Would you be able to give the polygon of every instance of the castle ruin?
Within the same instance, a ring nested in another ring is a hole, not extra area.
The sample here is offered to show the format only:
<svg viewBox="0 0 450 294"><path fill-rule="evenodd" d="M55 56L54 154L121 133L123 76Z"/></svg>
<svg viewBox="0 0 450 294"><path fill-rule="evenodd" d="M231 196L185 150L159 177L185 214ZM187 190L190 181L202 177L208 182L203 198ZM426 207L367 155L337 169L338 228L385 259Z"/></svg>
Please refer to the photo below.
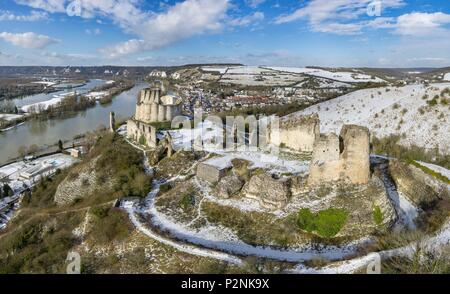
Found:
<svg viewBox="0 0 450 294"><path fill-rule="evenodd" d="M311 114L313 115L298 117L290 117L287 119L280 122L278 133L270 125L268 132L268 143L278 146L286 147L296 151L305 152L312 152L313 150L315 141L320 137L320 122L318 114Z"/></svg>
<svg viewBox="0 0 450 294"><path fill-rule="evenodd" d="M322 135L315 141L308 182L309 185L318 185L331 182L342 181L353 184L368 184L370 177L370 134L367 128L355 125L344 125L339 136L332 134Z"/></svg>
<svg viewBox="0 0 450 294"><path fill-rule="evenodd" d="M157 143L157 135L156 137L157 128L153 125L154 123L170 121L177 116L181 114L181 99L172 95L168 95L162 96L163 91L161 87L157 86L153 86L155 87L143 89L139 94L137 103L135 116L127 122L127 127L128 137L132 138L132 139L150 147L156 147Z"/></svg>

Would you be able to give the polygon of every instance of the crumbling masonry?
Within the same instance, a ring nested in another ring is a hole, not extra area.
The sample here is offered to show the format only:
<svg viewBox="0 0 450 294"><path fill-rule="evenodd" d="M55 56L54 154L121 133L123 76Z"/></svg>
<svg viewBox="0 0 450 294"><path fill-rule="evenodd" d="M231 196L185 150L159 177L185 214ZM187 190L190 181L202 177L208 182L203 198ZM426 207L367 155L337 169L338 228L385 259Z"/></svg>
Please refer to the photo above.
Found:
<svg viewBox="0 0 450 294"><path fill-rule="evenodd" d="M320 137L320 122L318 114L314 114L309 116L295 117L289 117L288 119L280 121L278 134L276 129L269 127L268 134L268 143L278 146L286 147L296 151L305 152L312 152L313 150L315 141Z"/></svg>
<svg viewBox="0 0 450 294"><path fill-rule="evenodd" d="M127 127L128 137L134 140L150 147L157 147L157 142L156 127L151 123L170 121L181 113L181 101L178 97L167 95L162 97L162 91L161 87L155 86L151 88L144 89L140 92L137 103L135 116L127 122Z"/></svg>
<svg viewBox="0 0 450 294"><path fill-rule="evenodd" d="M370 134L367 128L355 125L344 125L339 136L333 134L321 135L316 141L314 145L313 157L310 166L310 171L308 181L308 185L319 185L323 183L342 181L353 184L368 184L370 177Z"/></svg>

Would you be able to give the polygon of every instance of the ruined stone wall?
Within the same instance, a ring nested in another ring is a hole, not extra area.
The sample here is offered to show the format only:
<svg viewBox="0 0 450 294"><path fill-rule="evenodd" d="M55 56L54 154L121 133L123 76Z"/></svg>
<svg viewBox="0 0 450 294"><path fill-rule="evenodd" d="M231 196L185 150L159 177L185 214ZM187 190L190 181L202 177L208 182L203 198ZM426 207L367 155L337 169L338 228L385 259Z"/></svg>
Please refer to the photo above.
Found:
<svg viewBox="0 0 450 294"><path fill-rule="evenodd" d="M152 147L156 147L157 143L156 128L148 124L132 119L127 121L127 136L131 139L137 142L140 140L141 136L144 136L147 146Z"/></svg>
<svg viewBox="0 0 450 294"><path fill-rule="evenodd" d="M320 184L322 182L331 182L338 181L341 177L340 143L339 137L336 134L320 135L314 145L313 155L310 167L310 173L308 183L312 185Z"/></svg>
<svg viewBox="0 0 450 294"><path fill-rule="evenodd" d="M269 134L269 143L278 146L284 145L283 146L297 151L306 152L313 152L314 143L320 135L320 123L318 114L315 114L310 116L291 118L280 122L279 134L275 133L277 131L270 127Z"/></svg>
<svg viewBox="0 0 450 294"><path fill-rule="evenodd" d="M336 134L322 135L315 141L313 156L310 167L310 172L308 180L308 185L318 185L327 182L343 181L354 184L368 184L370 177L370 137L368 129L364 127L353 125L345 125L342 129L339 138Z"/></svg>
<svg viewBox="0 0 450 294"><path fill-rule="evenodd" d="M342 167L344 171L344 176L348 178L352 183L359 184L363 184L368 183L370 176L370 137L369 130L363 127L352 125L344 125L341 131L341 137L343 141L343 151L341 155Z"/></svg>

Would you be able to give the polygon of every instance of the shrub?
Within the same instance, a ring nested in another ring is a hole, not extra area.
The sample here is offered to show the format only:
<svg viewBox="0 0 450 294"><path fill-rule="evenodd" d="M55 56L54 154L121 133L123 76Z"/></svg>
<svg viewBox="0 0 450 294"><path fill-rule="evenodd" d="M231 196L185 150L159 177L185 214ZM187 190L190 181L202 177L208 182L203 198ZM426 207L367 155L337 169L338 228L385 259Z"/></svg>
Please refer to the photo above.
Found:
<svg viewBox="0 0 450 294"><path fill-rule="evenodd" d="M373 217L374 221L377 225L381 225L383 221L383 215L380 207L376 205L373 210Z"/></svg>
<svg viewBox="0 0 450 294"><path fill-rule="evenodd" d="M433 100L427 101L427 104L430 106L435 106L439 103L438 102L436 98L431 99Z"/></svg>
<svg viewBox="0 0 450 294"><path fill-rule="evenodd" d="M94 220L94 224L90 233L92 239L101 244L106 244L117 240L119 241L127 238L132 231L132 226L129 221L126 214L122 211L118 209L114 208L101 208L97 209L93 209L92 213L97 217Z"/></svg>
<svg viewBox="0 0 450 294"><path fill-rule="evenodd" d="M341 229L347 221L348 213L344 210L340 209L330 208L331 209L324 210L319 212L316 221L316 229L318 234L324 237L329 237L327 238L333 237L338 234Z"/></svg>
<svg viewBox="0 0 450 294"><path fill-rule="evenodd" d="M304 208L306 209L301 209L298 214L298 220L297 222L300 229L308 232L311 233L316 229L315 223L316 219L315 215L309 210L311 209Z"/></svg>
<svg viewBox="0 0 450 294"><path fill-rule="evenodd" d="M142 145L146 145L147 144L146 139L144 136L145 135L141 135L139 139L139 144Z"/></svg>
<svg viewBox="0 0 450 294"><path fill-rule="evenodd" d="M192 194L186 194L188 195L184 195L180 202L180 205L184 211L186 211L192 208L195 204L195 196Z"/></svg>

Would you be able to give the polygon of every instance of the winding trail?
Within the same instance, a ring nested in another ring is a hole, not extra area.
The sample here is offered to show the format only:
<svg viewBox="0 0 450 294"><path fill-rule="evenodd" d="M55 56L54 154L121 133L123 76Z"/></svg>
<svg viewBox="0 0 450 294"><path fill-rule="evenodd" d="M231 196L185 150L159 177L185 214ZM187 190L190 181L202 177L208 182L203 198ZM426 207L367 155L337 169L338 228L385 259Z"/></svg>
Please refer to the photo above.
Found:
<svg viewBox="0 0 450 294"><path fill-rule="evenodd" d="M195 231L192 231L175 223L157 210L155 206L155 198L159 192L161 185L183 179L180 175L167 180L156 180L154 181L152 190L141 204L125 201L121 205L128 213L131 220L138 230L149 237L188 253L202 256L206 256L235 263L241 262L240 256L255 256L268 259L292 262L302 262L319 258L325 258L331 261L336 261L345 260L358 254L358 243L350 243L347 245L338 247L334 246L308 247L297 249L284 250L271 247L253 246L240 241L216 240L204 236ZM147 173L152 173L152 170L148 163L148 159L144 152L144 166ZM170 237L161 237L160 230L169 233ZM148 217L151 220L144 222L140 220L140 216ZM190 170L196 166L194 165Z"/></svg>
<svg viewBox="0 0 450 294"><path fill-rule="evenodd" d="M292 273L352 273L373 262L374 258L384 259L393 256L412 256L417 248L416 243L401 248L370 254L352 259L357 253L357 246L339 247L330 246L319 249L313 248L308 248L296 250L285 250L268 247L253 246L237 241L214 240L206 238L175 223L156 210L155 199L160 190L160 185L183 179L185 177L177 176L168 180L155 180L153 189L141 204L125 201L120 205L129 215L131 221L140 232L149 237L183 252L199 256L212 258L236 264L243 264L243 257L252 256L281 261L300 263ZM410 202L396 191L395 185L384 168L383 179L388 195L394 206L399 217L396 228L407 228L414 229L414 219L417 215L417 208ZM422 245L430 249L435 250L441 246L450 242L450 224L446 224L440 232L423 240ZM318 258L325 258L335 263L319 270L305 267L302 262ZM152 173L152 169L149 165L147 156L145 155L144 165L147 172ZM160 231L168 233L170 237L161 236ZM151 219L149 221L142 221L143 217Z"/></svg>

